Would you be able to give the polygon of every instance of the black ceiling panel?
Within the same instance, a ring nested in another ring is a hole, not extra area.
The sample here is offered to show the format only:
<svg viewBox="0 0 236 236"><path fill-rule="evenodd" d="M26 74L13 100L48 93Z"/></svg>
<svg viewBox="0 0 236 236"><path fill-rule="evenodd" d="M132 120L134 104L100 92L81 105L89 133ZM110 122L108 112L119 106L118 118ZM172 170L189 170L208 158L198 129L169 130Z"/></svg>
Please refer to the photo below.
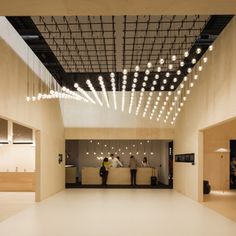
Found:
<svg viewBox="0 0 236 236"><path fill-rule="evenodd" d="M141 89L146 66L149 61L153 64L146 88L146 90L150 90L160 58L164 58L165 62L157 84L154 89L159 91L167 71L171 73L165 85L165 90L171 90L169 85L173 84L173 78L178 76L178 82L174 83L174 90L179 84L187 73L187 68L195 66L190 62L193 57L198 61L204 53L226 26L233 16L229 15L217 15L207 16L195 15L193 16L84 16L37 17L20 17L16 16L7 18L49 71L60 84L73 89L73 85L76 81L84 90L89 90L86 82L87 78L91 80L96 90L100 91L101 88L97 79L99 75L103 75L105 84L107 91L111 90L110 73L113 72L116 74L116 90L122 91L122 71L125 67L128 71L128 77L126 90L130 91L132 87L133 75L135 66L139 65L141 69L138 78L136 91ZM189 57L185 58L183 54L185 50L189 51ZM201 47L201 53L196 55L196 48ZM171 55L176 55L176 60L172 62ZM184 61L184 67L180 68L180 61ZM181 75L176 75L177 70L181 69ZM173 69L168 69L169 64L173 64Z"/></svg>

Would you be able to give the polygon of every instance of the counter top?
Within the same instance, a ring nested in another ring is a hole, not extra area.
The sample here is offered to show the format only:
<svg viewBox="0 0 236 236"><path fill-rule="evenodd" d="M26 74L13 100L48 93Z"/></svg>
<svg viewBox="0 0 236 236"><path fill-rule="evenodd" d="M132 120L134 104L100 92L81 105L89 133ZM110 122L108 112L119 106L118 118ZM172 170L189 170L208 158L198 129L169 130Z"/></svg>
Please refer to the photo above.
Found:
<svg viewBox="0 0 236 236"><path fill-rule="evenodd" d="M131 183L130 168L127 168L123 167L121 168L110 168L109 171L107 183L109 185L130 185ZM102 179L99 174L99 172L100 168L88 167L86 167L82 169L82 181L81 181L83 185L98 185L102 184ZM137 174L136 179L137 185L150 185L151 183L151 177L153 174L153 168L147 168L149 167L145 168L137 168ZM157 172L155 168L155 177L157 174Z"/></svg>

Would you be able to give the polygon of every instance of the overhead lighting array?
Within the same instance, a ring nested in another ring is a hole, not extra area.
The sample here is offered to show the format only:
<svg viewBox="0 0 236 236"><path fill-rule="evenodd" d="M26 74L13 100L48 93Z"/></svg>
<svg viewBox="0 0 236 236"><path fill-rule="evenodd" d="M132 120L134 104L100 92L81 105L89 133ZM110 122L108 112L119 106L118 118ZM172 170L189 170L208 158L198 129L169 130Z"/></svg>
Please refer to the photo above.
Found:
<svg viewBox="0 0 236 236"><path fill-rule="evenodd" d="M52 76L53 75L48 75L46 76L44 81L41 80L34 76L32 76L28 67L27 74L27 85L26 83L27 91L26 102L33 101L38 101L48 99L69 99L86 102L86 104L89 100L90 102L95 103L86 92L81 88L78 87L80 86L76 83L75 82L74 86L77 90L77 92L73 91L66 87L65 86L61 87ZM39 78L41 75L40 73Z"/></svg>
<svg viewBox="0 0 236 236"><path fill-rule="evenodd" d="M103 79L102 75L101 77L100 75L98 78L100 86L101 86L102 92L106 103L108 108L110 107L108 99L107 93Z"/></svg>
<svg viewBox="0 0 236 236"><path fill-rule="evenodd" d="M116 110L117 110L117 106L116 95L116 87L115 78L115 74L113 72L110 74L111 82L113 96L114 108Z"/></svg>
<svg viewBox="0 0 236 236"><path fill-rule="evenodd" d="M77 90L79 92L87 98L91 103L96 104L96 103L88 94L85 90L80 87L78 83L74 83L74 86Z"/></svg>
<svg viewBox="0 0 236 236"><path fill-rule="evenodd" d="M124 112L125 102L125 94L127 83L127 69L124 69L123 72L122 80L123 78L122 85L122 98L121 111Z"/></svg>
<svg viewBox="0 0 236 236"><path fill-rule="evenodd" d="M150 89L151 89L151 92L149 92L149 95L146 101L145 107L143 113L143 117L147 116L146 115L146 113L148 109L152 99L153 93L153 92L155 89L154 85L158 84L157 83L157 81L155 80L153 80L152 85ZM152 65L152 64L150 61L147 65L149 71L151 69ZM159 77L158 75L158 78L157 77L156 75L155 78L156 79L160 78Z"/></svg>
<svg viewBox="0 0 236 236"><path fill-rule="evenodd" d="M159 109L159 115L158 113L157 118L156 120L159 121L161 119L162 115L166 109L167 106L170 99L170 97L172 94L172 92L170 91L168 91L166 96L164 98L163 96L163 101L161 102L163 102Z"/></svg>
<svg viewBox="0 0 236 236"><path fill-rule="evenodd" d="M130 155L134 154L138 156L143 155L147 156L146 155L150 156L155 155L155 153L153 149L153 141L148 140L136 142L135 143L131 142L128 143L130 144L125 145L125 142L123 145L118 142L116 143L108 143L104 140L91 140L87 142L87 146L84 153L87 157L90 156L96 156L97 160L101 160L105 157L103 156L109 155L112 153L115 155L119 155L121 156L129 154Z"/></svg>
<svg viewBox="0 0 236 236"><path fill-rule="evenodd" d="M85 98L76 93L77 92L72 91L64 86L63 85L62 90L63 92L73 97L75 97L79 100L83 100L83 101L87 102L89 101ZM50 94L54 94L55 93L52 89L50 92Z"/></svg>
<svg viewBox="0 0 236 236"><path fill-rule="evenodd" d="M138 72L140 68L139 66L136 66L135 69L133 81L132 86L130 100L129 109L129 113L131 113L132 109L133 102L135 93L136 84L138 80L139 73Z"/></svg>
<svg viewBox="0 0 236 236"><path fill-rule="evenodd" d="M156 99L153 105L151 113L149 118L150 118L151 121L156 111L159 106L160 100L161 100L162 92L158 92L158 96L157 94Z"/></svg>
<svg viewBox="0 0 236 236"><path fill-rule="evenodd" d="M87 82L86 83L93 94L95 98L101 107L102 105L103 107L103 104L98 95L95 89L94 88L94 87L89 79L85 81Z"/></svg>
<svg viewBox="0 0 236 236"><path fill-rule="evenodd" d="M145 107L143 113L143 117L146 117L146 114L148 109L150 105L152 100L153 92L155 89L155 87L154 87L157 83L156 79L157 80L160 78L159 74L157 74L161 72L161 64L162 66L165 62L164 58L159 60L160 65L157 67L157 71L158 73L156 73L155 78L156 80L153 80L151 90L151 92L149 92L149 95L147 99ZM152 119L155 112L160 102L160 98L162 94L163 93L159 92L156 98L156 100L153 104L153 105L150 116L149 118ZM167 78L171 77L170 76L170 72L168 70L165 75L166 78L162 81L164 85L167 83ZM173 62L177 59L175 55L174 54L171 58L171 59ZM169 64L168 67L169 70L172 70L173 68L173 64ZM164 90L165 88L163 84L161 87L161 90ZM171 85L171 89L174 89L174 87L175 86ZM177 80L176 81L177 83Z"/></svg>
<svg viewBox="0 0 236 236"><path fill-rule="evenodd" d="M145 88L147 84L148 79L149 79L148 77L150 73L150 70L152 66L151 62L148 62L147 65L147 69L145 71L145 75L143 79L145 81L142 84L141 91L139 96L138 103L136 110L136 115L140 114L139 113L139 112L142 102L145 90Z"/></svg>
<svg viewBox="0 0 236 236"><path fill-rule="evenodd" d="M70 94L63 92L54 91L54 92L50 94L51 93L46 94L48 93L38 93L37 95L29 96L26 97L26 101L34 101L32 102L37 101L43 100L56 99L71 99L80 101L83 99L79 96L74 96Z"/></svg>
<svg viewBox="0 0 236 236"><path fill-rule="evenodd" d="M173 126L183 106L191 92L191 90L194 86L195 82L199 79L199 74L203 69L203 64L205 64L209 61L207 57L203 55L196 66L192 69L188 67L188 75L184 77L178 88L174 93L169 102L169 108L166 112L164 119L165 124L169 119L172 114L172 118L170 122ZM196 51L197 55L201 53L201 49L199 47ZM211 51L213 50L213 45L209 46L208 50ZM186 52L184 56L188 55Z"/></svg>
<svg viewBox="0 0 236 236"><path fill-rule="evenodd" d="M157 121L163 120L165 123L170 122L174 124L192 89L199 78L199 74L203 69L203 65L208 62L208 58L204 54L197 64L198 55L202 52L202 48L197 48L193 57L187 59L194 67L186 68L185 64L184 60L179 62L179 69L178 67L175 73L173 63L176 63L177 58L175 54L171 56L171 61L168 65L165 74L165 78L162 78L162 83L160 86L160 91L156 93L155 88L160 78L160 72L162 71L162 67L165 62L163 58L160 59L156 74L154 76L142 113L142 117L146 117L150 108L150 113L149 118L152 120L155 115ZM28 77L27 84L27 94L26 101L34 101L46 99L55 99L59 98L66 99L72 99L85 102L89 102L96 104L94 100L85 90L80 87L78 83L73 84L77 91L77 92L71 90L65 86L61 87L50 80L42 86L42 84L38 84L33 81L30 86ZM142 84L138 100L135 114L139 115L141 106L151 71L152 63L148 62L145 70ZM128 112L131 113L133 105L136 88L138 80L140 67L136 65L131 88L131 92ZM128 71L124 68L122 79L122 92L121 111L124 112L125 106L125 95L127 84L127 75ZM104 82L103 77L99 75L98 79L104 99L108 108L110 107L107 91ZM110 76L115 111L117 109L115 73L111 73ZM98 94L90 80L88 79L86 83L100 106L104 106ZM164 92L167 82L172 91ZM182 76L182 81L176 90L176 84ZM189 57L189 52L185 51L183 55L185 58ZM208 49L210 51L214 50L212 44ZM30 87L32 88L32 96L30 96L29 91ZM155 100L153 101L154 94L157 94ZM180 68L185 68L185 72ZM37 87L38 93L35 91Z"/></svg>
<svg viewBox="0 0 236 236"><path fill-rule="evenodd" d="M35 91L32 92L32 96L31 96L28 94L27 93L26 100L27 101L38 101L47 99L70 99L80 101L88 102L88 99L69 89L64 86L62 88L50 89L51 88L44 89L46 88L39 89L38 93ZM48 91L45 91L46 90Z"/></svg>
<svg viewBox="0 0 236 236"><path fill-rule="evenodd" d="M157 121L160 121L161 117L164 116L163 119L165 123L167 122L172 112L174 111L174 117L172 121L171 120L171 124L173 124L177 117L179 112L181 111L181 107L183 107L183 103L186 101L187 97L190 93L190 89L194 86L194 81L198 79L198 74L194 74L190 83L189 81L189 87L190 88L186 89L186 95L181 95L181 91L184 87L184 82L188 81L188 77L184 77L182 82L179 87L174 93L170 91L165 94L167 94L162 100L163 105L159 107L159 113L157 116ZM158 105L160 105L161 97L162 93L160 91L156 98L156 101L153 102L153 105L150 116L149 118L152 119L156 110L157 110ZM176 73L178 75L172 79L172 83L170 87L171 91L175 89L175 83L179 81L177 76L180 76L183 74L181 70L177 70ZM147 99L146 105L144 108L143 113L143 117L145 117L147 112L147 110L152 98L152 92L151 90ZM200 62L196 70L200 72L203 68L202 63L201 65L201 60L205 63L208 61L207 57L203 57L199 62ZM160 89L163 90L165 89L165 85L167 82L167 78L171 77L170 76L169 72L166 72L165 76L168 77L162 80L163 84ZM201 48L197 48L196 53L196 54L200 54L201 52ZM173 65L169 63L168 68L169 70L173 69ZM184 67L184 62L180 60L180 67ZM192 73L192 68L188 68L187 71L189 74ZM184 53L184 57L188 57L189 53L187 51ZM170 58L174 61L177 59L175 55ZM160 64L164 64L164 59L160 59ZM160 65L157 69L158 72L161 72L161 68ZM196 64L195 60L191 60L192 64ZM210 46L209 49L211 51L213 50L213 46ZM162 114L166 113L165 116Z"/></svg>

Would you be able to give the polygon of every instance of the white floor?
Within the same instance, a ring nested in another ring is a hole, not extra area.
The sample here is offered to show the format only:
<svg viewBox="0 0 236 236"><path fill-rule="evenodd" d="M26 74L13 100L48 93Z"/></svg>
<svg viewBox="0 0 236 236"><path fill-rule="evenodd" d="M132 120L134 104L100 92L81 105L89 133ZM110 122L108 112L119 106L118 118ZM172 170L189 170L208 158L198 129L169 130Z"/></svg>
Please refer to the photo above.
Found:
<svg viewBox="0 0 236 236"><path fill-rule="evenodd" d="M28 208L33 205L34 205L35 201L35 193L33 192L0 192L0 222L21 211Z"/></svg>
<svg viewBox="0 0 236 236"><path fill-rule="evenodd" d="M236 190L229 190L227 191L211 191L211 193L207 195L204 195L204 200L203 204L208 207L219 213L236 222Z"/></svg>
<svg viewBox="0 0 236 236"><path fill-rule="evenodd" d="M73 189L71 190L66 190L11 217L0 223L0 235L3 236L102 236L168 236L223 236L236 236L236 223L222 216L214 211L179 194L171 190L148 189Z"/></svg>

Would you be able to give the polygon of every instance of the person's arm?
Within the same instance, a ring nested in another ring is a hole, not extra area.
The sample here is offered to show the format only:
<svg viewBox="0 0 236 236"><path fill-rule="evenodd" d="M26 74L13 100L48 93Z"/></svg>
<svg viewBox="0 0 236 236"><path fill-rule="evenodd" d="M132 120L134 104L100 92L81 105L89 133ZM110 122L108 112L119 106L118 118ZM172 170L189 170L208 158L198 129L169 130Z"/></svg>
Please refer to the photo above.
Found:
<svg viewBox="0 0 236 236"><path fill-rule="evenodd" d="M109 163L109 168L112 167L113 167L113 161L112 159Z"/></svg>
<svg viewBox="0 0 236 236"><path fill-rule="evenodd" d="M122 168L123 166L123 164L118 160L120 159L117 159L118 163Z"/></svg>

